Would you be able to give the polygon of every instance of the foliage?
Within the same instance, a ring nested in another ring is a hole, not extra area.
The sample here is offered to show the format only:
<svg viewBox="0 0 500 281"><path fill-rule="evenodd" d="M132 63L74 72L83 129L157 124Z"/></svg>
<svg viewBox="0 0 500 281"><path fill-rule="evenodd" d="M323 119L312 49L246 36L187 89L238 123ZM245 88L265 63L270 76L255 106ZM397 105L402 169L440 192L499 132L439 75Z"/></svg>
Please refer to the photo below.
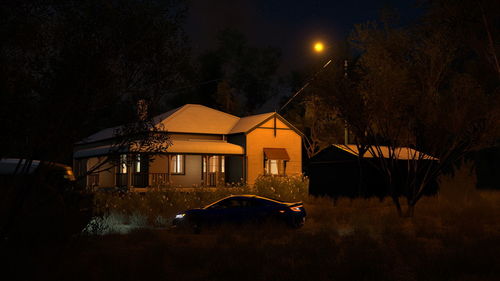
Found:
<svg viewBox="0 0 500 281"><path fill-rule="evenodd" d="M127 192L121 193L100 191L96 193L94 205L96 215L101 218L94 221L95 225L90 226L100 228L100 224L104 222L109 216L123 216L125 223L130 223L131 218L138 216L142 216L145 220L144 224L151 226L162 226L169 225L172 218L179 212L187 209L198 208L230 195L245 194L253 194L285 201L300 201L308 198L308 179L303 176L273 177L266 176L260 176L253 187L238 185L213 188L194 187L192 188L150 188L145 193L133 192Z"/></svg>
<svg viewBox="0 0 500 281"><path fill-rule="evenodd" d="M252 112L264 103L274 92L276 73L279 64L280 54L279 50L271 47L261 48L251 47L242 33L232 29L227 29L222 31L218 34L217 43L217 47L213 50L207 51L200 56L198 62L198 71L201 82L214 81L220 81L220 83L211 83L201 86L199 90L199 95L203 103L224 110L228 110L231 114L244 115Z"/></svg>
<svg viewBox="0 0 500 281"><path fill-rule="evenodd" d="M418 215L410 219L401 219L391 210L391 202L374 199L342 199L335 201L325 198L310 198L305 206L308 214L305 226L299 230L282 229L272 225L257 227L224 228L211 232L197 235L181 234L165 230L138 229L125 235L114 234L96 237L84 237L60 250L52 245L48 246L45 251L25 245L17 245L0 253L6 255L6 274L12 273L24 280L38 279L49 280L107 280L111 279L132 280L158 280L167 276L174 280L384 280L497 280L500 273L498 266L500 246L500 194L496 192L483 194L474 189L473 180L464 175L443 179L445 190L458 188L470 192L461 194L461 199L447 196L458 194L453 192L442 194L436 197L421 199ZM28 266L34 270L23 270Z"/></svg>
<svg viewBox="0 0 500 281"><path fill-rule="evenodd" d="M358 25L351 39L353 46L361 54L356 61L356 67L348 80L341 76L337 68L329 69L314 86L323 98L324 103L330 105L330 112L336 113L347 122L355 137L354 142L358 147L360 159L367 151L378 160L377 166L385 176L388 190L392 195L397 211L402 215L398 190L405 190L408 209L404 215L412 216L415 205L439 175L461 160L467 152L485 145L498 138L500 106L499 81L488 77L495 77L495 70L486 63L478 45L464 39L463 33L485 29L467 21L463 18L481 20L478 6L466 1L447 10L431 5L426 15L416 25L401 27L392 17L386 16L382 21ZM406 161L406 169L400 169L398 154L402 147L416 149L423 152L410 155ZM478 43L486 50L488 45L486 38L476 38ZM439 162L426 161L427 154L437 158ZM473 13L463 13L467 9ZM386 148L388 153L382 153Z"/></svg>
<svg viewBox="0 0 500 281"><path fill-rule="evenodd" d="M63 162L69 162L74 143L100 129L131 122L137 117L134 108L138 99L149 100L151 113L162 111L161 100L167 89L183 83L189 71L189 51L181 25L186 14L186 4L184 0L154 1L127 0L106 2L92 0L78 1L2 1L0 8L0 30L2 39L0 47L0 128L3 133L0 154Z"/></svg>
<svg viewBox="0 0 500 281"><path fill-rule="evenodd" d="M308 196L309 192L308 188L309 186L309 182L308 178L302 175L295 175L282 177L280 176L262 176L262 175L257 178L255 182L252 190L255 194L280 200L290 202L300 201L305 200Z"/></svg>

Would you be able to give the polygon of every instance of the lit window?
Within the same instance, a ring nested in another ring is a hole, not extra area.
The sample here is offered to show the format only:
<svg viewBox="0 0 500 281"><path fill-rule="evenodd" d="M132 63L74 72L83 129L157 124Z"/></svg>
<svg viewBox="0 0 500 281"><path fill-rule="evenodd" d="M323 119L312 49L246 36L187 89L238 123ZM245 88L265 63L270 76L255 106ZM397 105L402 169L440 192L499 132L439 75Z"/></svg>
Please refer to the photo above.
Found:
<svg viewBox="0 0 500 281"><path fill-rule="evenodd" d="M184 167L185 155L173 155L171 158L170 172L173 174L184 174Z"/></svg>
<svg viewBox="0 0 500 281"><path fill-rule="evenodd" d="M208 160L208 172L214 173L219 171L223 173L225 172L225 160L224 156L220 156L216 155L214 156L210 156ZM220 163L220 167L219 165Z"/></svg>
<svg viewBox="0 0 500 281"><path fill-rule="evenodd" d="M263 148L264 156L264 175L275 175L286 176L286 164L290 159L290 158L285 148Z"/></svg>
<svg viewBox="0 0 500 281"><path fill-rule="evenodd" d="M284 160L269 159L265 159L264 168L264 174L267 175L285 175L286 165L286 161Z"/></svg>
<svg viewBox="0 0 500 281"><path fill-rule="evenodd" d="M137 155L136 160L136 173L140 173L141 171L141 159L140 155Z"/></svg>
<svg viewBox="0 0 500 281"><path fill-rule="evenodd" d="M225 158L224 156L220 156L221 158L221 172L224 173L225 173Z"/></svg>
<svg viewBox="0 0 500 281"><path fill-rule="evenodd" d="M121 156L120 154L120 165L119 167L120 173L124 174L127 173L127 156L126 154L122 154Z"/></svg>

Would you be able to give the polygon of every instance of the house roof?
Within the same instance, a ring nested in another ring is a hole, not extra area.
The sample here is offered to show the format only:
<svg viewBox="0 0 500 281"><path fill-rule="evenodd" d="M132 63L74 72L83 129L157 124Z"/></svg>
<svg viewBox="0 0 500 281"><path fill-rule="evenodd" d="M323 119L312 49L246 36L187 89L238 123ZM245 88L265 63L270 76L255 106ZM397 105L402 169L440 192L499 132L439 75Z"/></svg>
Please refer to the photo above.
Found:
<svg viewBox="0 0 500 281"><path fill-rule="evenodd" d="M85 149L81 149L74 152L73 155L74 158L83 158L101 156L120 153L126 153L130 150L129 149L128 147L119 147L112 145L101 145L103 146L99 146Z"/></svg>
<svg viewBox="0 0 500 281"><path fill-rule="evenodd" d="M162 124L166 130L170 132L183 133L219 134L226 134L237 124L240 119L239 117L201 105L193 104L186 104L173 112L165 116L160 115L154 118L155 121Z"/></svg>
<svg viewBox="0 0 500 281"><path fill-rule="evenodd" d="M440 160L417 150L407 147L399 147L394 150L393 158L401 160L423 159L428 160ZM384 158L390 158L390 152L389 147L385 146L372 146L363 156L363 158L373 158L382 156ZM360 155L359 154L358 147L354 145L333 144L332 146L339 148L343 150L356 156Z"/></svg>
<svg viewBox="0 0 500 281"><path fill-rule="evenodd" d="M231 134L244 133L251 131L254 128L274 115L277 114L273 112L249 116L241 118L233 115L198 104L187 104L183 106L153 117L154 124L158 125L162 125L165 130L172 133L218 134L225 135ZM100 131L90 136L78 143L81 144L109 139L114 137L116 131L121 126L109 128Z"/></svg>
<svg viewBox="0 0 500 281"><path fill-rule="evenodd" d="M263 122L270 117L274 115L274 112L269 112L271 113L267 113L249 116L241 118L239 120L235 125L229 132L229 134L242 133L247 132L252 129L256 126Z"/></svg>

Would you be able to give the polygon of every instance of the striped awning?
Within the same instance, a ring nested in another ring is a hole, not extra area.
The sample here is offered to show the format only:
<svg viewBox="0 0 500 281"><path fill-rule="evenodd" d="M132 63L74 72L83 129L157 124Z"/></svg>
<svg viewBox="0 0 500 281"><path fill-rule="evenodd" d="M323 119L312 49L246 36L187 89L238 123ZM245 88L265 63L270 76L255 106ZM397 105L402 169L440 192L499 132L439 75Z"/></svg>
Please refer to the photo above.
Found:
<svg viewBox="0 0 500 281"><path fill-rule="evenodd" d="M267 159L278 160L285 160L289 161L291 159L290 158L285 148L264 148L264 154Z"/></svg>

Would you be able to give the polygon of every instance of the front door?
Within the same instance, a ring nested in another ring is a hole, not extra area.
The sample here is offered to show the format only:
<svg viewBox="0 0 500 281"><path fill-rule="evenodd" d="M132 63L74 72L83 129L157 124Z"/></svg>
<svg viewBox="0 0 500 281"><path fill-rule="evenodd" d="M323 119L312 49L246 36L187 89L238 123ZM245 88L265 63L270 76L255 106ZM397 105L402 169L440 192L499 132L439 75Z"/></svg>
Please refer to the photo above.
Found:
<svg viewBox="0 0 500 281"><path fill-rule="evenodd" d="M224 156L220 155L208 155L202 157L202 178L205 186L225 186L225 160Z"/></svg>

